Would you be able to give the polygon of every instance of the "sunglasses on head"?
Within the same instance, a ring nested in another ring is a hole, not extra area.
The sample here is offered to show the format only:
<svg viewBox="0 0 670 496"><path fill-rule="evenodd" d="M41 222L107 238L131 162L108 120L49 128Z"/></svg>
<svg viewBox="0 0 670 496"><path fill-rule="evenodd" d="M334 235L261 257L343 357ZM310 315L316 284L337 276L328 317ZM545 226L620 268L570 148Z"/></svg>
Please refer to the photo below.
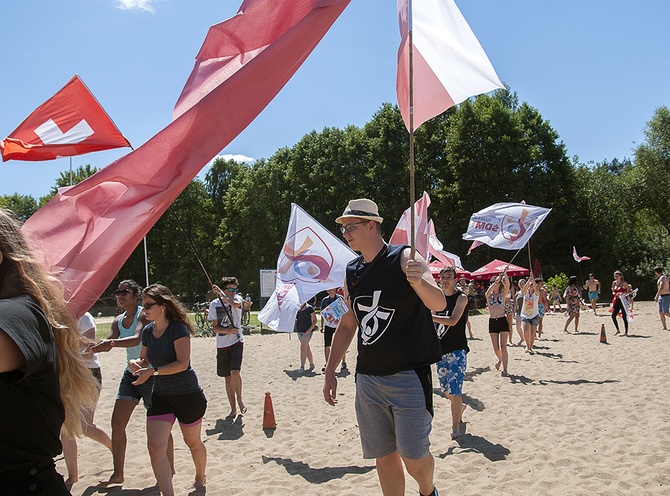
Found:
<svg viewBox="0 0 670 496"><path fill-rule="evenodd" d="M128 289L124 289L122 290L116 290L115 293L117 295L123 295L127 294L132 293L132 290Z"/></svg>

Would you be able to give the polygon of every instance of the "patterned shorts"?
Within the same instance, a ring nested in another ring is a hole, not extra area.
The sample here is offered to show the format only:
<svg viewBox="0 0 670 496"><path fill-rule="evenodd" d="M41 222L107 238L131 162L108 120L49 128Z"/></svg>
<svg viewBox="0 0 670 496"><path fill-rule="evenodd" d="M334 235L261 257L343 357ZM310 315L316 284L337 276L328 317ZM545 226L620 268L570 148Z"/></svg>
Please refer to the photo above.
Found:
<svg viewBox="0 0 670 496"><path fill-rule="evenodd" d="M467 352L464 350L456 350L444 355L441 361L437 362L437 373L440 386L443 392L458 396L462 395L462 386L464 381L467 362Z"/></svg>

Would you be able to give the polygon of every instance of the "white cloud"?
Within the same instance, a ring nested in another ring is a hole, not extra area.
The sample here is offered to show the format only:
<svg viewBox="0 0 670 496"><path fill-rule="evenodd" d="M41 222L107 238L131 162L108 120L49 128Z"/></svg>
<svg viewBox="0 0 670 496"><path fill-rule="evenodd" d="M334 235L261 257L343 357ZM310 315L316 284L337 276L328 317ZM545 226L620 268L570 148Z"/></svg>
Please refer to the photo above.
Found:
<svg viewBox="0 0 670 496"><path fill-rule="evenodd" d="M149 12L154 13L154 9L152 4L155 0L116 0L117 5L119 9L126 10L144 10Z"/></svg>
<svg viewBox="0 0 670 496"><path fill-rule="evenodd" d="M237 162L246 163L250 163L255 161L256 159L239 154L223 154L225 155L220 155L215 158L214 160L217 158L221 158L225 160L233 160Z"/></svg>

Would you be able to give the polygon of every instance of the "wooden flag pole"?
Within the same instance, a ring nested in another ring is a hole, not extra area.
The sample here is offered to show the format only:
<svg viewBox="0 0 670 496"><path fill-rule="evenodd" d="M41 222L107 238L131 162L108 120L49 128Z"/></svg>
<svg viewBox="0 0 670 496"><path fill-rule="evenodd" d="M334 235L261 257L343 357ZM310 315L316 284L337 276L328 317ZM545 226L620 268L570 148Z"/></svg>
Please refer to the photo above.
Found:
<svg viewBox="0 0 670 496"><path fill-rule="evenodd" d="M416 251L415 242L415 174L414 151L414 122L413 124L414 110L413 105L414 101L413 94L414 90L413 71L413 39L412 0L408 0L408 31L409 53L409 146L410 174L410 232L410 249L411 247L410 259L414 260Z"/></svg>

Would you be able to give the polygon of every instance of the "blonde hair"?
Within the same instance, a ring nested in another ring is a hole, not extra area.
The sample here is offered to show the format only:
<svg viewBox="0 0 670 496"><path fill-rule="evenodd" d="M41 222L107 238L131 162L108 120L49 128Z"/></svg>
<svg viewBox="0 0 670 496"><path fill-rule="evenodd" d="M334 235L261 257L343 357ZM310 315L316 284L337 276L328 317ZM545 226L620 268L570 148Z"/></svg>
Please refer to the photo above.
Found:
<svg viewBox="0 0 670 496"><path fill-rule="evenodd" d="M6 210L0 208L0 251L4 255L0 267L0 298L4 299L24 295L30 296L42 310L51 326L56 344L60 395L65 411L65 420L61 430L72 437L82 434L82 410L94 407L97 393L97 383L85 365L81 352L81 339L74 316L68 311L60 282L46 271L32 254L21 232L19 222Z"/></svg>
<svg viewBox="0 0 670 496"><path fill-rule="evenodd" d="M153 284L143 290L143 296L147 296L151 298L160 305L166 305L165 318L169 320L181 322L185 324L190 334L193 335L195 330L193 324L190 320L187 315L186 309L176 296L165 286L160 284Z"/></svg>

